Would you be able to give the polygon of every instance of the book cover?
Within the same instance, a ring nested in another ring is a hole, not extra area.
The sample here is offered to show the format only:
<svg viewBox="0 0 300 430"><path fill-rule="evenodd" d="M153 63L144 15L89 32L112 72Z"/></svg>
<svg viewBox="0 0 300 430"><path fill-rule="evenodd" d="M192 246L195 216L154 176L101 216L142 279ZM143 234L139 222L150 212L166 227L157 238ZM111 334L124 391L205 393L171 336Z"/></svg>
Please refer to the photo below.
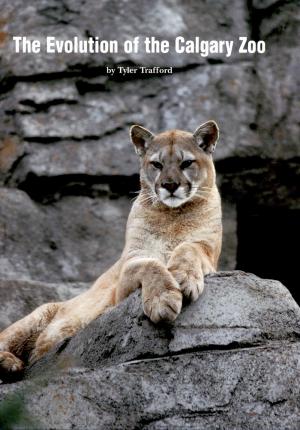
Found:
<svg viewBox="0 0 300 430"><path fill-rule="evenodd" d="M70 340L75 331L57 338L56 348L32 368L18 386L3 379L0 389L0 428L47 428L248 429L300 429L299 390L297 380L299 373L300 294L298 285L299 201L299 51L299 2L286 0L187 0L97 0L0 0L0 331L46 303L62 303L86 291L96 279L118 260L124 248L127 218L140 190L140 160L131 141L130 128L137 124L151 133L151 139L168 130L182 130L194 136L198 127L208 121L215 121L219 130L219 139L212 157L217 174L216 179L222 202L223 243L216 274L207 276L203 295L194 304L184 304L182 313L171 326L155 325L144 314L138 292L85 328L75 322L80 312L74 311L70 324L84 330ZM89 322L96 318L96 298L92 299ZM147 137L137 131L135 145L145 138L143 149L147 150ZM162 239L156 237L151 246L161 253ZM152 158L153 169L162 170L161 160ZM7 351L7 345L0 335L0 351ZM175 183L173 166L166 181Z"/></svg>

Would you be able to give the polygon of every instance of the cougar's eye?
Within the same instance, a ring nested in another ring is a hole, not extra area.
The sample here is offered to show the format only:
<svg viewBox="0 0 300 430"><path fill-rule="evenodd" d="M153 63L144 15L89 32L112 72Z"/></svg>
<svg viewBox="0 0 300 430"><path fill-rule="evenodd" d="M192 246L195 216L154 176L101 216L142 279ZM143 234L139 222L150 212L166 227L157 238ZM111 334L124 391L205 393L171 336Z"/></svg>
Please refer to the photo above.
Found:
<svg viewBox="0 0 300 430"><path fill-rule="evenodd" d="M154 168L161 170L162 170L163 166L162 164L156 161L152 161L151 164Z"/></svg>
<svg viewBox="0 0 300 430"><path fill-rule="evenodd" d="M181 169L183 170L191 166L192 164L195 160L186 160L182 162L180 166Z"/></svg>

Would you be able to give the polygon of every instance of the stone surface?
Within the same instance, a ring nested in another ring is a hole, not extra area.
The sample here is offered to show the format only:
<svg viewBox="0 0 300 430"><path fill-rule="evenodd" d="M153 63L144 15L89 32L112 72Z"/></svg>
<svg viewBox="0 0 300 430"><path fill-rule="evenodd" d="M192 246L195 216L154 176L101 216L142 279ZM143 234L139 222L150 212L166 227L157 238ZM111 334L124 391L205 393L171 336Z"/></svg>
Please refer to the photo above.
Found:
<svg viewBox="0 0 300 430"><path fill-rule="evenodd" d="M223 244L221 253L218 265L220 270L234 270L236 267L237 261L237 247L238 243L237 228L237 210L235 204L223 198L222 201L222 209L223 231Z"/></svg>
<svg viewBox="0 0 300 430"><path fill-rule="evenodd" d="M257 82L253 75L253 70L250 61L237 65L214 65L214 67L201 67L183 74L176 74L168 78L169 88L166 94L162 95L162 110L161 129L179 128L193 131L208 118L215 118L220 128L220 138L214 156L215 161L229 158L255 154L261 151L260 143L255 132L251 128L255 121L256 107L255 103L257 88ZM240 115L234 115L238 111Z"/></svg>
<svg viewBox="0 0 300 430"><path fill-rule="evenodd" d="M221 138L215 156L216 160L248 154L252 155L261 151L260 143L251 127L255 120L255 94L257 90L251 63L234 66L223 65L200 67L168 77L157 78L145 83L141 81L133 82L109 83L104 91L87 93L83 96L74 95L75 87L69 87L67 83L60 85L66 91L61 93L61 100L58 99L58 91L52 83L45 83L35 88L29 83L27 92L25 89L27 84L17 85L15 89L15 113L24 141L35 142L27 144L25 154L13 176L13 182L21 183L30 174L51 177L61 175L80 174L93 175L112 175L121 174L130 175L138 173L138 163L129 139L129 124L139 123L156 132L172 128L178 128L193 131L208 118L214 118L219 124L221 131ZM52 144L44 144L50 140L54 140ZM238 109L239 117L234 115ZM72 96L74 103L70 103Z"/></svg>
<svg viewBox="0 0 300 430"><path fill-rule="evenodd" d="M43 280L47 282L74 281L82 281L86 282L94 280L118 258L122 251L124 242L125 227L130 203L128 197L121 197L115 200L105 197L97 199L86 197L68 196L50 205L42 205L35 203L22 191L4 188L0 189L0 244L1 248L0 263L0 279L24 279Z"/></svg>
<svg viewBox="0 0 300 430"><path fill-rule="evenodd" d="M11 324L27 315L40 305L49 302L63 301L73 297L79 294L89 287L89 284L81 283L47 283L35 281L15 280L2 280L0 282L0 331L7 327Z"/></svg>
<svg viewBox="0 0 300 430"><path fill-rule="evenodd" d="M0 386L0 398L4 407L22 407L19 424L23 428L86 428L165 429L169 428L204 429L230 428L235 429L272 429L276 428L297 429L300 424L299 402L300 398L299 384L295 383L300 376L299 358L300 310L287 290L279 282L260 279L253 275L242 272L221 272L206 278L206 292L196 303L187 306L172 326L154 326L143 316L139 292L133 294L125 301L90 324L87 328L35 365L24 382Z"/></svg>
<svg viewBox="0 0 300 430"><path fill-rule="evenodd" d="M300 90L299 63L300 58L299 43L300 32L299 28L300 10L298 2L283 2L280 7L263 16L260 32L261 39L265 40L268 48L266 54L258 56L256 66L258 79L260 83L258 129L264 147L262 152L271 158L286 159L299 157L300 153L299 137L300 133L299 117L300 105L298 94Z"/></svg>
<svg viewBox="0 0 300 430"><path fill-rule="evenodd" d="M300 310L288 291L277 281L263 280L253 275L238 272L220 272L216 275L209 275L206 279L206 290L198 301L185 307L173 326L167 327L157 327L148 320L142 311L139 292L135 293L127 300L92 323L84 330L72 339L61 354L61 360L70 357L78 364L90 367L109 365L145 357L151 357L184 352L192 348L227 347L233 345L261 344L267 340L282 339L292 339L300 335ZM51 364L54 356L46 360Z"/></svg>
<svg viewBox="0 0 300 430"><path fill-rule="evenodd" d="M188 39L198 36L203 39L215 39L217 33L220 40L231 39L236 40L240 34L246 35L250 33L247 24L247 15L246 4L236 0L232 2L224 0L211 7L196 1L185 3L179 1L173 2L168 0L149 2L145 1L139 2L139 6L132 2L114 0L110 2L90 1L88 7L78 0L69 0L61 4L52 0L34 1L29 4L25 4L20 1L11 2L2 0L2 8L5 12L2 21L3 40L2 45L2 62L9 72L17 76L66 72L71 74L84 68L93 68L112 63L120 63L127 60L138 64L163 66L168 65L182 67L188 64L203 63L207 60L198 54L177 54L174 49L173 42L177 35L183 36ZM117 40L120 46L119 53L112 54L83 55L70 53L57 55L53 54L46 54L43 49L39 56L30 53L24 58L14 52L10 34L23 34L39 40L44 48L46 36L50 35L62 40L72 39L77 36L83 40L89 36L107 40ZM147 36L154 36L159 39L169 40L171 47L170 52L162 56L146 53L143 44L143 39ZM139 35L141 45L138 53L127 54L121 49L123 42L127 39L132 39ZM99 32L99 20L102 24ZM216 60L219 55L212 55ZM233 58L237 56L235 51Z"/></svg>
<svg viewBox="0 0 300 430"><path fill-rule="evenodd" d="M19 383L15 387L7 386L0 389L0 398L14 391L14 401L23 395L27 409L31 417L31 424L25 428L49 429L53 428L76 429L88 428L93 429L119 428L130 429L136 428L159 429L177 428L194 429L215 429L219 428L244 429L272 429L279 428L298 430L300 423L299 394L299 384L295 383L300 376L299 361L299 344L284 344L280 345L231 351L213 351L194 353L149 360L140 360L100 370L90 370L74 369L59 376L53 376L49 381L45 378L31 382Z"/></svg>
<svg viewBox="0 0 300 430"><path fill-rule="evenodd" d="M5 136L0 142L0 185L2 178L6 178L6 174L10 171L16 161L23 155L24 151L24 146L20 143L18 138L14 136Z"/></svg>

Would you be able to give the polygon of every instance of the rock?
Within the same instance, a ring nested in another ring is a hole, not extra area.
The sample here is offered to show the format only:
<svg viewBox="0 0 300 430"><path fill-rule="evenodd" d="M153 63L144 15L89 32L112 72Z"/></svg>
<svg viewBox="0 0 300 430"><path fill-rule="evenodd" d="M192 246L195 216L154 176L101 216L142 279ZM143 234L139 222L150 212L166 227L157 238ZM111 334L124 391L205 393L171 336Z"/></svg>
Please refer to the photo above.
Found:
<svg viewBox="0 0 300 430"><path fill-rule="evenodd" d="M3 70L5 65L9 72L16 76L30 76L38 74L64 73L75 74L81 73L82 69L88 68L92 69L110 64L119 64L125 61L142 65L173 66L182 67L188 64L203 63L207 60L198 54L179 54L174 51L174 39L179 35L189 39L197 36L201 39L216 39L216 34L220 40L236 40L241 34L248 35L247 14L246 4L234 0L229 8L226 1L219 2L212 7L200 2L183 3L177 2L175 8L173 3L169 1L157 1L151 4L145 1L139 3L138 8L135 2L129 4L126 0L100 3L94 0L89 2L88 8L77 0L68 1L68 6L58 4L51 0L40 2L35 1L28 6L19 1L12 3L5 0L3 6L4 13L2 28L3 34L22 35L28 35L39 40L43 46L39 55L33 54L22 55L15 53L13 42L9 37L3 38L2 55ZM110 54L103 53L83 55L74 53L60 54L45 53L46 37L50 35L60 40L67 40L76 37L83 39L90 37L98 37L102 40L116 40L119 45L118 53ZM145 36L154 36L158 39L170 40L170 52L163 55L145 53L144 40ZM139 53L124 53L123 44L125 40L132 40L136 36L140 37ZM214 54L210 58L217 59L221 56ZM233 53L233 59L237 58L237 52ZM102 24L99 32L99 20ZM117 8L118 14L114 13Z"/></svg>
<svg viewBox="0 0 300 430"><path fill-rule="evenodd" d="M16 103L16 107L17 111L25 113L48 109L49 106L64 103L76 103L78 99L78 93L73 82L66 79L61 79L58 81L34 82L18 82L14 88L13 93Z"/></svg>
<svg viewBox="0 0 300 430"><path fill-rule="evenodd" d="M222 249L218 265L219 270L233 270L236 268L237 260L236 262L238 241L237 234L237 212L235 204L223 198L222 201L222 212L223 234Z"/></svg>
<svg viewBox="0 0 300 430"><path fill-rule="evenodd" d="M0 393L2 399L10 393L14 396L8 401L12 405L23 398L32 424L25 428L50 429L54 428L125 429L141 428L154 429L185 428L213 429L220 428L242 429L265 428L283 428L289 430L296 430L300 425L299 386L295 381L300 377L299 364L299 343L289 345L284 343L263 348L252 348L230 351L211 351L180 355L151 360L140 360L100 370L90 370L74 369L60 376L54 376L49 380L43 379L2 387Z"/></svg>
<svg viewBox="0 0 300 430"><path fill-rule="evenodd" d="M135 123L143 124L156 131L160 116L159 105L159 97L153 97L154 92L159 92L162 87L162 83L158 79L149 85L144 85L142 81L135 83L111 83L103 92L89 93L81 97L76 89L75 84L71 85L63 81L59 86L52 82L41 83L35 89L30 82L16 85L13 98L6 101L10 105L9 116L13 116L19 125L20 140L27 142L25 156L21 159L9 178L9 183L14 186L24 182L29 175L50 177L74 175L104 176L101 182L107 182L106 176L116 176L125 175L129 177L139 172L139 163L129 138L129 126Z"/></svg>
<svg viewBox="0 0 300 430"><path fill-rule="evenodd" d="M125 98L117 94L113 95L103 93L100 97L93 95L83 99L81 105L66 104L66 103L50 106L48 112L40 112L29 115L20 115L19 120L24 138L28 140L42 141L46 139L58 140L72 138L79 139L79 140L103 136L110 133L119 128L124 127L124 122L138 122L133 119L138 116L129 112L138 104L139 96ZM48 118L49 113L53 119L53 122L49 123Z"/></svg>
<svg viewBox="0 0 300 430"><path fill-rule="evenodd" d="M123 249L125 229L130 203L128 198L122 197L113 200L108 196L97 198L70 196L65 197L55 203L47 205L42 205L35 203L22 191L4 188L0 188L1 205L0 210L0 242L1 246L0 265L0 279L13 279L40 280L50 282L73 281L93 281L119 257Z"/></svg>
<svg viewBox="0 0 300 430"><path fill-rule="evenodd" d="M238 272L220 272L216 275L209 275L206 279L206 288L204 293L198 301L185 307L172 327L158 327L151 323L143 313L140 302L140 295L138 291L121 304L92 323L84 330L72 339L62 352L62 357L71 357L78 363L91 368L119 363L144 357L153 357L179 353L195 348L206 348L250 345L263 343L267 340L279 339L283 340L292 339L300 333L300 310L288 291L277 281L263 280L255 276Z"/></svg>
<svg viewBox="0 0 300 430"><path fill-rule="evenodd" d="M268 8L273 7L271 6L276 6L277 0L253 0L251 4L254 11L259 10L263 10L265 13L265 9L268 10Z"/></svg>
<svg viewBox="0 0 300 430"><path fill-rule="evenodd" d="M258 79L260 83L258 129L263 144L262 153L266 156L273 158L286 160L300 156L299 136L299 101L298 96L300 88L300 79L298 70L299 56L299 45L298 41L300 36L299 27L300 16L297 2L283 2L280 6L272 11L262 15L260 30L260 37L266 42L267 50L265 55L258 55L256 68Z"/></svg>
<svg viewBox="0 0 300 430"><path fill-rule="evenodd" d="M101 177L108 182L107 177L123 175L129 177L138 173L139 167L139 162L129 140L129 134L128 130L114 132L110 137L101 138L93 140L85 139L83 143L71 140L49 145L35 143L31 143L28 147L26 157L21 161L10 182L11 183L24 185L29 175L33 174L38 178L42 177L51 178L64 175L67 181L68 179L67 175L86 175L93 179L93 176Z"/></svg>
<svg viewBox="0 0 300 430"><path fill-rule="evenodd" d="M261 144L252 128L256 116L255 103L257 88L251 63L232 65L217 65L198 68L185 73L175 74L168 78L169 90L162 94L161 115L161 129L178 128L193 131L202 123L211 118L216 120L220 128L220 138L214 156L215 161L236 157L250 156L261 151ZM237 110L239 115L234 115Z"/></svg>
<svg viewBox="0 0 300 430"><path fill-rule="evenodd" d="M268 158L252 157L232 160L225 160L216 166L221 175L222 179L220 186L221 195L225 196L239 208L243 211L266 211L274 209L279 211L286 210L296 210L300 208L300 197L297 185L297 179L300 173L299 163L297 158L292 158L288 160L277 160Z"/></svg>
<svg viewBox="0 0 300 430"><path fill-rule="evenodd" d="M2 179L6 178L11 169L16 161L20 159L23 155L24 151L24 145L22 145L17 137L15 136L6 135L0 142L0 184L2 181Z"/></svg>
<svg viewBox="0 0 300 430"><path fill-rule="evenodd" d="M14 175L14 181L22 182L27 175L32 173L38 176L52 176L76 174L99 175L120 175L124 174L128 176L138 173L139 167L138 160L129 139L129 126L135 123L139 123L156 130L160 114L158 106L160 98L152 96L154 91L158 92L163 85L157 80L150 85L143 86L143 82L135 83L114 83L102 92L90 93L80 97L77 92L77 99L72 102L68 97L58 100L53 84L44 83L39 89L45 98L41 99L29 83L27 93L23 85L20 92L16 86L13 110L21 131L22 139L27 142L26 155L19 165ZM73 94L71 90L77 91L74 83L73 87L66 87L64 91ZM23 97L28 93L27 100ZM52 119L49 123L49 114Z"/></svg>
<svg viewBox="0 0 300 430"><path fill-rule="evenodd" d="M89 284L79 283L62 283L48 284L43 282L19 280L0 280L0 331L7 327L11 324L20 319L31 312L36 308L41 305L48 302L64 301L79 294L89 287Z"/></svg>
<svg viewBox="0 0 300 430"><path fill-rule="evenodd" d="M209 118L214 118L219 124L221 131L221 138L215 156L216 161L260 151L260 143L251 127L255 119L255 105L250 100L255 98L256 87L250 64L228 66L200 67L168 77L152 79L149 83L141 81L132 82L110 83L104 91L87 93L83 96L75 93L75 87L63 82L57 87L51 83L44 83L35 88L29 83L16 86L14 111L24 140L30 142L26 148L26 154L19 163L10 180L11 184L19 184L24 182L29 174L49 177L78 174L103 176L108 175L129 175L138 174L139 164L129 139L129 125L138 123L156 132L176 128L193 131ZM239 110L239 118L234 115L235 110ZM226 110L222 109L226 102ZM64 92L58 90L64 87Z"/></svg>
<svg viewBox="0 0 300 430"><path fill-rule="evenodd" d="M279 282L259 279L255 276L241 272L221 272L206 278L206 289L204 295L195 303L186 307L172 326L153 326L142 313L139 291L134 293L125 301L93 322L88 327L32 368L30 378L17 384L1 385L0 398L6 406L24 405L27 419L39 428L92 428L142 428L157 429L178 428L233 429L274 428L297 429L300 424L300 389L295 382L300 376L299 358L300 310L286 289Z"/></svg>

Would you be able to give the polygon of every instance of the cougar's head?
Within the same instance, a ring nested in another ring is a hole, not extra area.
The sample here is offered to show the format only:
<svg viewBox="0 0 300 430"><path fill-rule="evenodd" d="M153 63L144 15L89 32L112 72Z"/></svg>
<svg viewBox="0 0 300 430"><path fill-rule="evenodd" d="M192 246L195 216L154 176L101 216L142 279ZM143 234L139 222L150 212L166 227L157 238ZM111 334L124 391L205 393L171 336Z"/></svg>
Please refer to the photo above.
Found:
<svg viewBox="0 0 300 430"><path fill-rule="evenodd" d="M208 121L197 128L195 132L191 133L179 130L171 130L155 135L145 128L138 125L132 126L130 130L131 139L141 160L141 182L142 188L148 193L149 197L152 201L158 200L165 205L173 208L178 207L197 196L200 197L205 197L215 182L215 172L212 158L212 154L215 148L219 133L217 125L214 121Z"/></svg>

